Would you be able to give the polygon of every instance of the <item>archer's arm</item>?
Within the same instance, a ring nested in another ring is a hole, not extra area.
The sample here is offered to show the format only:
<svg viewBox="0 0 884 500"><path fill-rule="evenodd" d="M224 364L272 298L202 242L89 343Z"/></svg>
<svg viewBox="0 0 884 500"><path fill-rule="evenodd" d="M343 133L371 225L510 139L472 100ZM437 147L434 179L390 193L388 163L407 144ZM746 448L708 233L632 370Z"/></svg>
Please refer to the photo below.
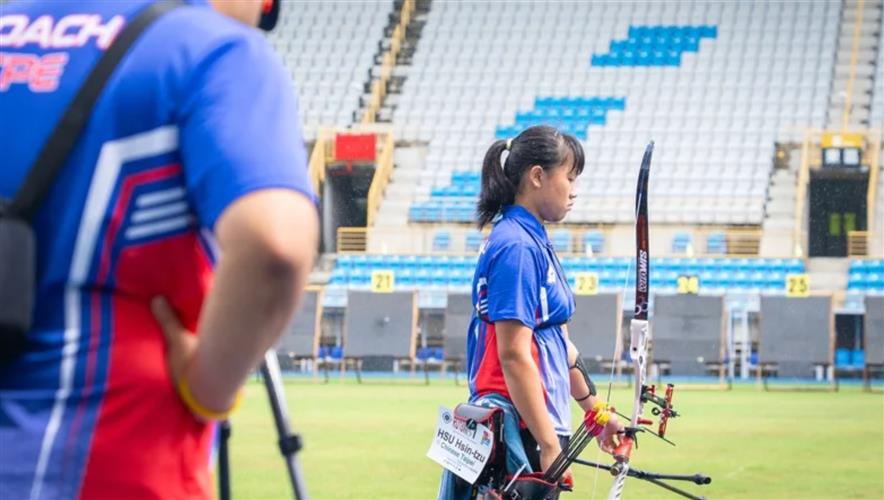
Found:
<svg viewBox="0 0 884 500"><path fill-rule="evenodd" d="M533 337L533 331L519 321L495 321L497 345L501 366L510 396L520 415L543 451L556 451L561 447L546 406L540 374L531 354L531 345Z"/></svg>

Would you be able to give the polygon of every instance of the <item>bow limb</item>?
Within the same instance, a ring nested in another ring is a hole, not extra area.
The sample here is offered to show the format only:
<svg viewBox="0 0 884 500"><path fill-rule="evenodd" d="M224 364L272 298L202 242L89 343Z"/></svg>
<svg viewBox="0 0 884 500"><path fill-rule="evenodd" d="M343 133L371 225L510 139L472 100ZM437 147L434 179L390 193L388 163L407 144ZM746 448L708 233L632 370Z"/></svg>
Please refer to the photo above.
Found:
<svg viewBox="0 0 884 500"><path fill-rule="evenodd" d="M644 153L638 177L635 202L636 268L635 312L630 324L630 341L629 356L632 363L635 377L635 387L632 411L630 421L621 439L620 444L614 452L615 463L610 470L616 476L609 493L608 500L620 500L629 470L629 463L632 451L635 445L636 435L648 421L642 418L644 402L643 393L645 385L647 362L647 346L650 335L648 320L649 295L650 258L649 249L648 206L647 199L650 164L654 146L653 140L648 145ZM609 398L611 388L609 380Z"/></svg>

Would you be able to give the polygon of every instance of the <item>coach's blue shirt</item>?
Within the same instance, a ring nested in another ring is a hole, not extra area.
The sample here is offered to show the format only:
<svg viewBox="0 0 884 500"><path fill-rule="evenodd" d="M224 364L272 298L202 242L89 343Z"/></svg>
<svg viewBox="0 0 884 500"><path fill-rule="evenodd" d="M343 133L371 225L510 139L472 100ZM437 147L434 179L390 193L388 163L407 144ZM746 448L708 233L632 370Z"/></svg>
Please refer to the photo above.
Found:
<svg viewBox="0 0 884 500"><path fill-rule="evenodd" d="M206 0L191 0L188 5L165 14L142 34L110 77L77 143L33 222L37 239L37 301L26 353L12 364L0 368L0 498L210 498L214 489L207 469L211 428L193 418L177 397L165 365L163 336L149 308L151 297L165 295L186 327L195 331L202 304L211 284L214 225L227 206L242 196L265 188L284 188L312 196L293 83L262 33L213 11ZM0 196L10 198L16 193L46 139L94 64L128 22L151 2L144 0L87 0L79 1L20 1L2 5L0 18Z"/></svg>

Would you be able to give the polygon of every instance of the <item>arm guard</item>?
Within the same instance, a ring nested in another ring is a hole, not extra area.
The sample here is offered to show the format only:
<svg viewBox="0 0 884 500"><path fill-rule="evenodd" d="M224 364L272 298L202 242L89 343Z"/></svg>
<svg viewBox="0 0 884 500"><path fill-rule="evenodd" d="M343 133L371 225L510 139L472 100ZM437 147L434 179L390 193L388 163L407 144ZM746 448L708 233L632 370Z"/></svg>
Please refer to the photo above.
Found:
<svg viewBox="0 0 884 500"><path fill-rule="evenodd" d="M597 395L597 391L595 385L591 380L589 376L587 368L578 352L574 365L569 367L570 370L578 370L583 377L590 391L589 395L593 396Z"/></svg>

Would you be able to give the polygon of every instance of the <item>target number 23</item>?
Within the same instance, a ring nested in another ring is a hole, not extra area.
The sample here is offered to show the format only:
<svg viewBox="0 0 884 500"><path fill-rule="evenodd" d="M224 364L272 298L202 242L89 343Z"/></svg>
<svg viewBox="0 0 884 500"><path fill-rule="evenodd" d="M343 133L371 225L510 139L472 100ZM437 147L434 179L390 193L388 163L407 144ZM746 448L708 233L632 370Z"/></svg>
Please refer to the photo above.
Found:
<svg viewBox="0 0 884 500"><path fill-rule="evenodd" d="M574 292L578 295L594 295L598 293L598 274L593 272L580 272L576 274L575 288Z"/></svg>

